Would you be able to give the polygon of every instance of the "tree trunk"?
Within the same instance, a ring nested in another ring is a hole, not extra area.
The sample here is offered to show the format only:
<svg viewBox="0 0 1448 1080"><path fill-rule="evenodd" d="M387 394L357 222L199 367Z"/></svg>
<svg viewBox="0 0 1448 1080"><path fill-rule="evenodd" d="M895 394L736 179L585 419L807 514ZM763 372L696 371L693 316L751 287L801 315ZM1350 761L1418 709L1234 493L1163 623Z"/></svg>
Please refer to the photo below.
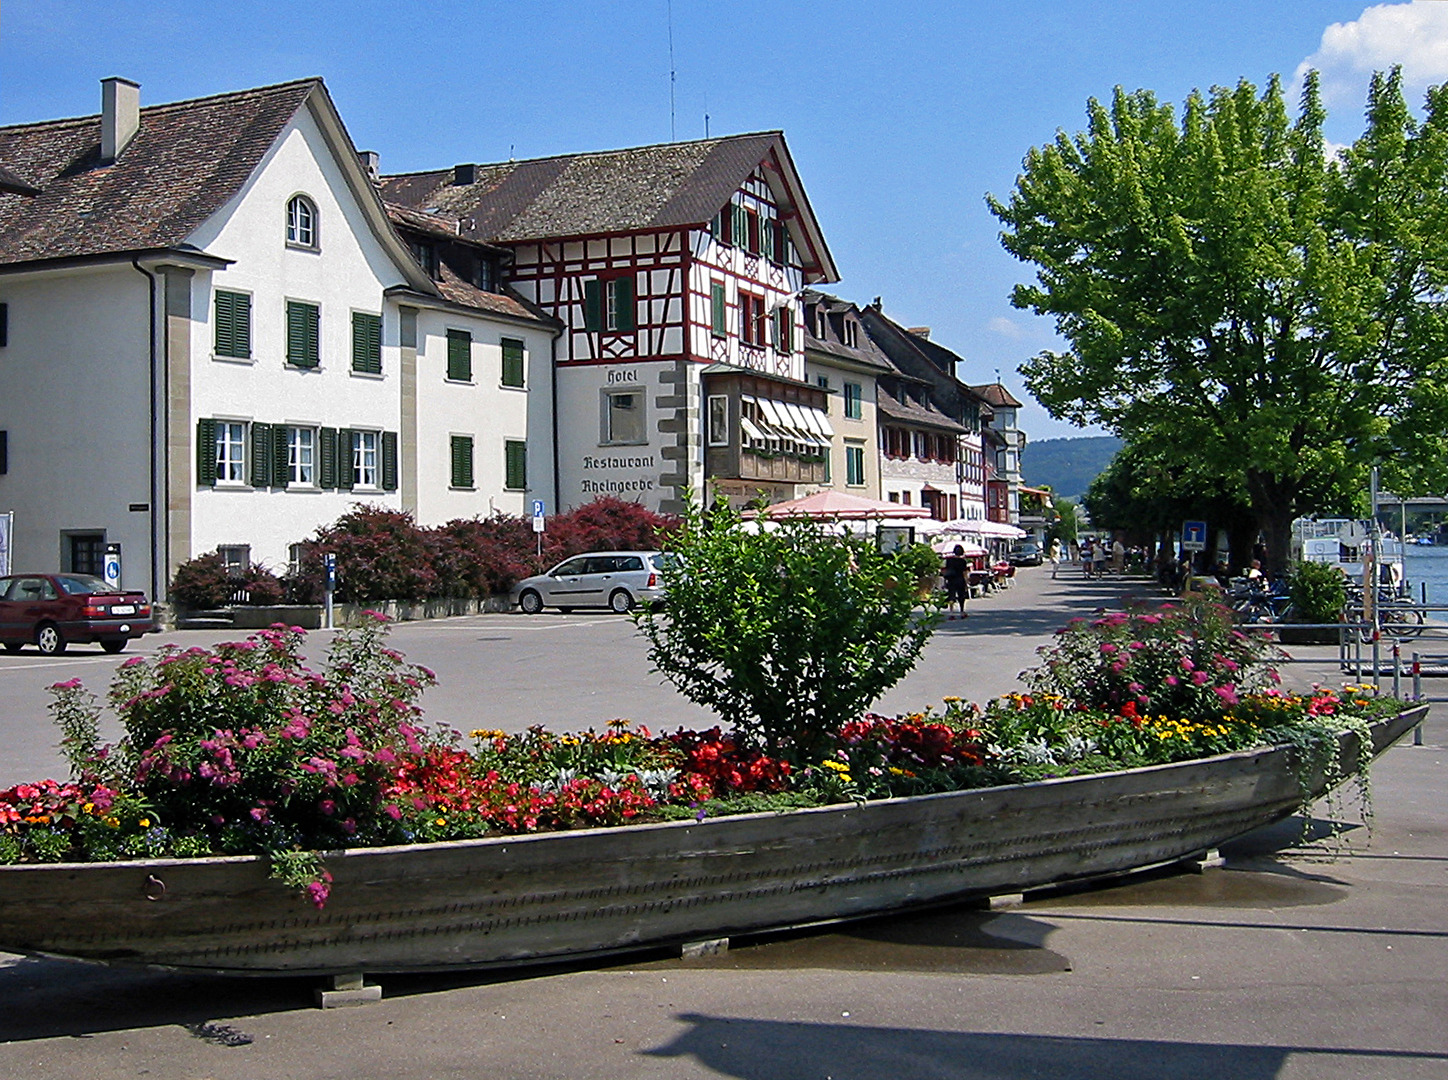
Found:
<svg viewBox="0 0 1448 1080"><path fill-rule="evenodd" d="M1267 551L1267 564L1265 570L1269 577L1284 576L1290 571L1291 526L1297 514L1297 500L1300 484L1291 480L1248 471L1247 484L1254 513Z"/></svg>

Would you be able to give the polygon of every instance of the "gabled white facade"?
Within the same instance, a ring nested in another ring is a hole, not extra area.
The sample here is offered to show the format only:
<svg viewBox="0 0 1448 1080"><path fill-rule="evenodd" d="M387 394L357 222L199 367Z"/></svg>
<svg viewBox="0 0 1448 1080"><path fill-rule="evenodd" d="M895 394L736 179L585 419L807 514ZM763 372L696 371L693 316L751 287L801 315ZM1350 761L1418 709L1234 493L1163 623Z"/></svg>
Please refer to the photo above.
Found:
<svg viewBox="0 0 1448 1080"><path fill-rule="evenodd" d="M523 514L531 497L553 502L551 330L542 320L512 320L428 296L432 285L391 229L328 99L318 89L294 115L237 193L191 234L179 252L48 270L0 267L0 303L7 305L10 333L0 352L0 431L6 432L7 468L0 476L0 511L14 511L13 565L18 571L86 570L96 544L122 544L124 583L162 598L178 564L219 547L283 573L297 544L359 502L413 512L423 525L496 512ZM316 363L288 356L288 320L315 310ZM449 380L445 361L449 328L471 335L472 378ZM502 340L522 344L524 386L501 386ZM526 447L527 483L506 484L504 453L509 440ZM354 352L354 318L380 321L380 350ZM289 204L300 196L311 210L309 243L289 234ZM457 485L454 465L457 436L473 439L472 482ZM249 347L237 348L235 333L244 320Z"/></svg>

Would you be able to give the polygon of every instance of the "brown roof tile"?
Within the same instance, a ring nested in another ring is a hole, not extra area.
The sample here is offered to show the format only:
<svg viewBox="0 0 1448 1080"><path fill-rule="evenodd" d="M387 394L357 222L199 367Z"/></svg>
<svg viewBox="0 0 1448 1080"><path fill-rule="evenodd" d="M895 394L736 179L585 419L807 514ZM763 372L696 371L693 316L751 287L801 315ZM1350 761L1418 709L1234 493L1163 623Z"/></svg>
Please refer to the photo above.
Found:
<svg viewBox="0 0 1448 1080"><path fill-rule="evenodd" d="M287 123L321 82L315 78L140 109L140 129L112 166L99 164L100 117L93 116L0 128L0 161L42 190L35 198L0 200L0 264L177 247L240 189Z"/></svg>

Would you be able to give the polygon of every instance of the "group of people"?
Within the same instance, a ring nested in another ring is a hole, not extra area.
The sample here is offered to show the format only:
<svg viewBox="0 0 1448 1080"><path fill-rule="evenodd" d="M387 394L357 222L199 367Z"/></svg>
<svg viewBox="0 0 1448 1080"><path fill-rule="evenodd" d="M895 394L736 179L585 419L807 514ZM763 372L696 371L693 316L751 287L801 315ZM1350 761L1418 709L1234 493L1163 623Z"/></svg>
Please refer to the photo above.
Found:
<svg viewBox="0 0 1448 1080"><path fill-rule="evenodd" d="M1102 578L1109 572L1119 574L1125 574L1127 562L1127 549L1119 537L1108 543L1105 538L1087 537L1080 544L1078 558L1086 578ZM1057 577L1061 564L1066 561L1066 553L1059 539L1052 541L1048 555L1052 568L1052 578Z"/></svg>

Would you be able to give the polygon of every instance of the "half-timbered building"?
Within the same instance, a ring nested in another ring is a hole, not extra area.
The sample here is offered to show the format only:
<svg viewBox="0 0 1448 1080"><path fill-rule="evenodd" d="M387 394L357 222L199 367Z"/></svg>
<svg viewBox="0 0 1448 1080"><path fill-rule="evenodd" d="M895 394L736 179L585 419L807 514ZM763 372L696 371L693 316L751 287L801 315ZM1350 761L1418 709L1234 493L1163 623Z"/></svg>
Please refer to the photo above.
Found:
<svg viewBox="0 0 1448 1080"><path fill-rule="evenodd" d="M557 492L563 509L610 494L676 513L690 491L711 500L786 499L823 480L831 435L823 390L805 379L800 291L805 285L837 280L838 275L781 133L766 133L391 176L381 181L384 199L417 212L456 220L462 236L509 249L508 281L521 295L564 326L555 351Z"/></svg>

